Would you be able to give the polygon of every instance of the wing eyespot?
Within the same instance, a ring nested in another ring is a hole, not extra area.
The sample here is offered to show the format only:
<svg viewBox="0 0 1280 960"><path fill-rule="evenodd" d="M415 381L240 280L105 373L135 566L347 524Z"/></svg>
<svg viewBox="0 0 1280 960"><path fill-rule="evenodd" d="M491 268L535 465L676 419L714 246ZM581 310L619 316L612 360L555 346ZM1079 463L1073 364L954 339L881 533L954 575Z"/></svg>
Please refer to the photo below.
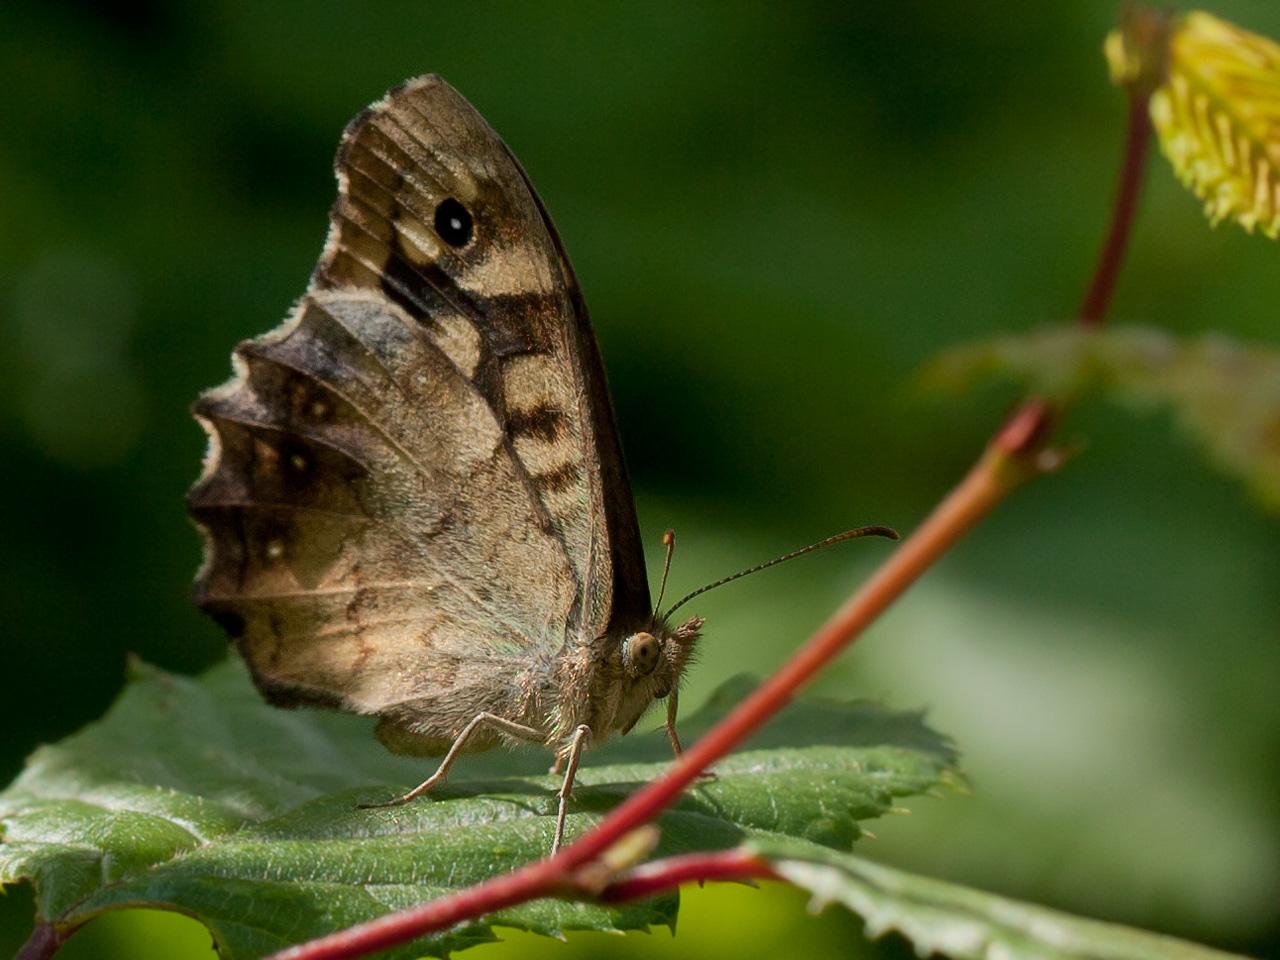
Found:
<svg viewBox="0 0 1280 960"><path fill-rule="evenodd" d="M468 244L474 235L474 223L472 215L462 203L453 197L447 197L436 206L433 221L434 229L438 236L452 247L460 249Z"/></svg>

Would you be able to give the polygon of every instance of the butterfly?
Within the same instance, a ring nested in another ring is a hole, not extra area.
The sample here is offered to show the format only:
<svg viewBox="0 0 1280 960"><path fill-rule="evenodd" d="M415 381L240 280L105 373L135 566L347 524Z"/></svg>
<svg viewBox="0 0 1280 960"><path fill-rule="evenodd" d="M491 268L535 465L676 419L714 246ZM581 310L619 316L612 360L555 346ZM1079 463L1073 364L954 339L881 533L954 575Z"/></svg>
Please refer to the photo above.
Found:
<svg viewBox="0 0 1280 960"><path fill-rule="evenodd" d="M393 752L446 756L435 776L393 802L406 802L442 780L457 754L521 740L548 746L565 775L552 848L561 843L573 772L583 749L631 728L654 700L668 698L668 728L676 751L677 686L698 640L701 617L670 625L651 605L637 520L598 350L579 288L555 228L517 160L472 105L434 74L399 85L348 124L334 162L339 188L324 249L306 292L281 327L235 348L233 380L199 397L193 412L210 437L203 474L188 495L188 510L205 538L206 556L195 586L196 601L231 635L259 690L273 704L325 706L380 717L375 734Z"/></svg>
<svg viewBox="0 0 1280 960"><path fill-rule="evenodd" d="M671 623L669 613L707 589L822 546L886 528L853 530L694 591L663 614L651 603L636 514L598 350L579 288L555 228L517 160L475 109L441 78L429 74L393 89L347 125L335 159L338 188L328 238L307 290L279 328L235 347L232 380L198 398L193 413L210 438L203 473L188 495L188 510L205 539L205 560L195 582L195 601L229 633L261 694L276 706L324 706L379 717L375 734L390 751L444 758L427 781L381 806L409 802L442 781L460 753L525 741L548 747L562 773L552 851L562 843L572 784L583 749L629 731L655 700L667 700L666 730L677 755L678 684L699 640L702 617Z"/></svg>

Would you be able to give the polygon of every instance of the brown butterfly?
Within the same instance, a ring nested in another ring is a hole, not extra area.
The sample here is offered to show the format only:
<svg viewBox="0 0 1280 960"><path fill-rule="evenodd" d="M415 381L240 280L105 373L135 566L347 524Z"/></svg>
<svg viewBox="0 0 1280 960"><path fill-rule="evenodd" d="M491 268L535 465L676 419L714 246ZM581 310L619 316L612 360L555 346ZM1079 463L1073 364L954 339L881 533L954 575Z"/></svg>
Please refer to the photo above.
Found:
<svg viewBox="0 0 1280 960"><path fill-rule="evenodd" d="M565 771L552 850L561 843L570 791L581 750L631 728L655 699L667 698L667 729L676 752L677 687L704 622L696 616L674 626L651 606L634 507L597 347L576 281L553 225L517 160L483 119L448 83L429 75L398 86L348 124L335 160L339 191L328 239L307 291L280 328L235 348L233 380L199 398L194 413L211 438L203 475L188 496L189 510L206 539L206 559L194 589L199 605L229 631L263 695L278 706L318 705L378 716L378 738L393 752L445 756L434 775L390 804L407 802L443 780L457 755L519 740L545 744Z"/></svg>

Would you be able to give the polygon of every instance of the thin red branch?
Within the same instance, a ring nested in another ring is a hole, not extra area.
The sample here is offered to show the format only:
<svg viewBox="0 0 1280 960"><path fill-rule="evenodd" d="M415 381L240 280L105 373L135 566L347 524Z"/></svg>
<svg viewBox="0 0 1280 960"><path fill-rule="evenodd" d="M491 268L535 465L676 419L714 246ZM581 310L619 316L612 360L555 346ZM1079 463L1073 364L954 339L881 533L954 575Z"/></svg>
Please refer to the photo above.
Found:
<svg viewBox="0 0 1280 960"><path fill-rule="evenodd" d="M1041 457L1055 421L1053 408L1033 397L1002 425L975 466L871 577L783 666L673 764L664 775L637 791L591 830L555 855L462 891L279 952L267 960L348 960L396 945L515 904L546 896L583 894L575 872L596 860L633 830L657 817L700 775L782 709L809 680L855 639L898 597L1021 482L1052 466ZM1132 229L1150 137L1145 98L1130 94L1125 153L1106 241L1080 312L1080 322L1091 326L1105 319ZM648 873L644 867L606 890L607 897L644 896L688 879L700 879L757 876L762 864L732 851L670 860Z"/></svg>
<svg viewBox="0 0 1280 960"><path fill-rule="evenodd" d="M1079 311L1078 321L1085 326L1096 326L1105 319L1113 299L1117 278L1127 250L1140 196L1152 135L1152 128L1148 113L1149 91L1145 85L1131 87L1128 91L1128 112L1124 153L1118 177L1109 228L1089 286Z"/></svg>
<svg viewBox="0 0 1280 960"><path fill-rule="evenodd" d="M598 897L601 901L612 903L631 901L655 895L692 881L744 881L758 879L777 879L777 874L769 863L740 848L722 851L690 854L651 862L636 868L605 888Z"/></svg>
<svg viewBox="0 0 1280 960"><path fill-rule="evenodd" d="M41 923L36 926L31 935L15 956L15 960L48 960L56 954L64 939L51 924Z"/></svg>

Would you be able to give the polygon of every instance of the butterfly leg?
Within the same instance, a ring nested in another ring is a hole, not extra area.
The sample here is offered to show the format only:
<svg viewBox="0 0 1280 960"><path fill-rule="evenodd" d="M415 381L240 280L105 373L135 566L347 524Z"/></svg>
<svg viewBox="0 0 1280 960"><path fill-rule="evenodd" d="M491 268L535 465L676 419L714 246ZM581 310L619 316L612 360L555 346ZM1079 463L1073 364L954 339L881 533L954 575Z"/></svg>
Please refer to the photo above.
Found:
<svg viewBox="0 0 1280 960"><path fill-rule="evenodd" d="M563 783L559 793L559 800L555 832L551 852L551 856L557 852L563 840L569 801L581 754L591 735L591 729L585 724L577 726L565 757L565 771Z"/></svg>
<svg viewBox="0 0 1280 960"><path fill-rule="evenodd" d="M678 710L678 690L674 689L667 696L667 709L666 730L673 749L674 755L678 758L683 754L683 747L676 729L676 721ZM699 775L699 780L706 781L717 780L717 775L712 770L704 770Z"/></svg>
<svg viewBox="0 0 1280 960"><path fill-rule="evenodd" d="M678 759L684 751L676 729L676 719L678 711L678 689L672 689L668 695L667 702L666 730L673 749L674 754Z"/></svg>
<svg viewBox="0 0 1280 960"><path fill-rule="evenodd" d="M366 809L402 805L422 795L444 780L454 762L461 753L470 737L482 726L487 726L501 733L520 739L541 743L545 741L545 735L534 728L508 720L483 711L470 721L456 738L434 773L416 787L401 796L385 802L370 802L356 804L357 808Z"/></svg>

